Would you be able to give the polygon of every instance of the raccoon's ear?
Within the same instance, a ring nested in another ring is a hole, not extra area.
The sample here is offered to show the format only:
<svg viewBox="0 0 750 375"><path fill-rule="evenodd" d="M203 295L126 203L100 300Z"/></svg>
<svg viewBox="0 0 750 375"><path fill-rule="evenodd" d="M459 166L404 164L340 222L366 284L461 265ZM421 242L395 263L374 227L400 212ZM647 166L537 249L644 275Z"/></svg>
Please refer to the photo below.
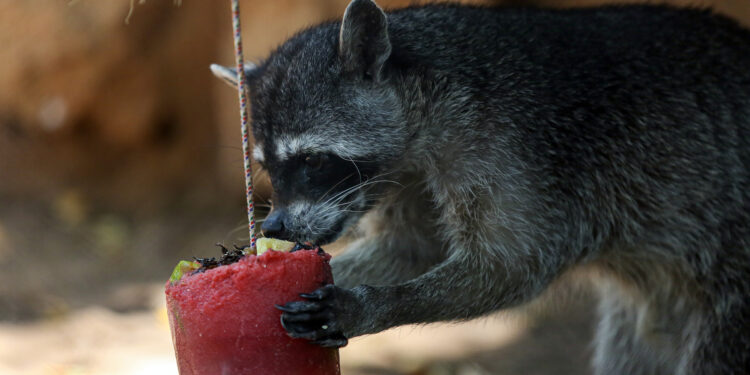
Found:
<svg viewBox="0 0 750 375"><path fill-rule="evenodd" d="M391 45L388 34L388 27L386 14L371 0L353 0L348 6L343 17L340 31L338 51L345 70L378 81L381 77L381 71L391 52Z"/></svg>
<svg viewBox="0 0 750 375"><path fill-rule="evenodd" d="M238 83L237 72L236 68L231 68L223 66L216 64L211 64L210 68L213 74L217 77L221 79L232 87L237 88ZM256 76L258 72L258 68L255 64L251 63L245 63L244 68L246 80L249 80Z"/></svg>

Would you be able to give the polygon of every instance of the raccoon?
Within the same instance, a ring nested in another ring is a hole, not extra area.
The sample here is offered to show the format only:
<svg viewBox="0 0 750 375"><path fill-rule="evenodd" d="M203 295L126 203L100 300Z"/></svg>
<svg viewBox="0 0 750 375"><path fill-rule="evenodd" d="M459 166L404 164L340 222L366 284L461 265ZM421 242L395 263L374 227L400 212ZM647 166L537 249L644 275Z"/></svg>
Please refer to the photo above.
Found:
<svg viewBox="0 0 750 375"><path fill-rule="evenodd" d="M268 170L274 190L273 209L261 228L267 236L325 245L355 227L360 238L331 262L337 286L329 285L281 307L282 323L290 335L332 348L347 345L347 339L405 324L470 319L529 302L564 275L581 270L595 275L601 298L593 366L596 374L740 374L750 372L750 32L728 19L705 10L652 6L611 6L579 9L489 8L446 4L419 6L386 13L371 0L353 0L341 20L306 29L284 43L260 64L246 66L255 141L254 158ZM215 74L236 86L236 71L213 65Z"/></svg>

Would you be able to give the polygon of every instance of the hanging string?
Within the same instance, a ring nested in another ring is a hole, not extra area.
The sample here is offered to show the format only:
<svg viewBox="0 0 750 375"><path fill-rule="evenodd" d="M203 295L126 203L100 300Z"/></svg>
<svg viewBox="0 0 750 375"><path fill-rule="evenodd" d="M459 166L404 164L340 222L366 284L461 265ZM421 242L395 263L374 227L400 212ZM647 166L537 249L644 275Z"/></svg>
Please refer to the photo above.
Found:
<svg viewBox="0 0 750 375"><path fill-rule="evenodd" d="M255 252L256 244L254 212L254 206L252 198L253 193L252 176L252 169L250 161L249 133L248 128L248 105L247 96L245 88L246 84L243 57L241 38L240 15L239 0L232 0L232 8L234 39L236 65L237 67L237 78L240 107L242 142L242 148L244 155L244 161L248 224L250 243L250 253Z"/></svg>

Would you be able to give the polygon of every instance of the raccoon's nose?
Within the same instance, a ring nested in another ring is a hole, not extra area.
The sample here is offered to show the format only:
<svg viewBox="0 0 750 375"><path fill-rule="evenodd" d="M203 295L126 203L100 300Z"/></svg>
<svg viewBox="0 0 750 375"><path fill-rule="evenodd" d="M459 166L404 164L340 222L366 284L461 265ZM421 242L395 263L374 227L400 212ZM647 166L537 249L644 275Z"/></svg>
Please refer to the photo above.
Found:
<svg viewBox="0 0 750 375"><path fill-rule="evenodd" d="M261 227L262 234L267 237L282 239L284 235L285 229L283 222L287 215L286 210L277 208L272 210L266 218Z"/></svg>

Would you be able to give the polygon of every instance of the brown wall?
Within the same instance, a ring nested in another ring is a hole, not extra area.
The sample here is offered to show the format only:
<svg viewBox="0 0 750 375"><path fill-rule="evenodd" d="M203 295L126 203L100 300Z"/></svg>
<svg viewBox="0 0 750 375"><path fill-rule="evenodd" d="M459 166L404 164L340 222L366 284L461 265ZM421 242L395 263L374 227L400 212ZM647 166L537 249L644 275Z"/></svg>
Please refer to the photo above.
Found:
<svg viewBox="0 0 750 375"><path fill-rule="evenodd" d="M130 6L127 0L99 1L80 0L69 6L66 0L0 2L0 5L0 113L0 196L54 199L58 195L71 191L95 203L126 209L147 206L157 209L172 199L185 200L189 190L201 190L203 198L234 196L239 201L243 192L237 109L235 93L211 77L206 66L212 62L232 64L231 30L228 1L183 1L180 7L173 6L171 1L151 0L136 6L128 26L123 22ZM348 0L244 0L242 6L246 58L262 58L274 47L300 28L341 15ZM674 4L700 4L711 6L750 25L750 0L673 0ZM513 4L527 4L562 7L599 4L609 2L600 0L511 0ZM407 0L381 0L380 4L389 9L414 3ZM489 3L493 1L476 0L471 3ZM267 194L268 190L260 186L261 193Z"/></svg>

